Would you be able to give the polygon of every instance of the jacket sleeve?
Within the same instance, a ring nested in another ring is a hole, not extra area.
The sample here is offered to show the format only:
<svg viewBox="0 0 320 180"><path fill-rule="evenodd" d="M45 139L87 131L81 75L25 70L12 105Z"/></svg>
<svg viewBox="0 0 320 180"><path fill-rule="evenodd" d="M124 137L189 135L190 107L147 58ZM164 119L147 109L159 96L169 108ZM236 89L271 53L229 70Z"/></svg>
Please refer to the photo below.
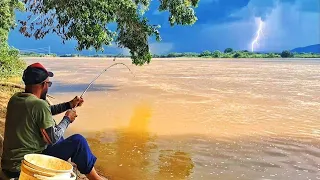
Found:
<svg viewBox="0 0 320 180"><path fill-rule="evenodd" d="M52 115L56 115L64 112L68 110L69 109L71 109L70 104L69 102L65 102L65 103L58 104L56 105L52 105L50 106L51 112Z"/></svg>

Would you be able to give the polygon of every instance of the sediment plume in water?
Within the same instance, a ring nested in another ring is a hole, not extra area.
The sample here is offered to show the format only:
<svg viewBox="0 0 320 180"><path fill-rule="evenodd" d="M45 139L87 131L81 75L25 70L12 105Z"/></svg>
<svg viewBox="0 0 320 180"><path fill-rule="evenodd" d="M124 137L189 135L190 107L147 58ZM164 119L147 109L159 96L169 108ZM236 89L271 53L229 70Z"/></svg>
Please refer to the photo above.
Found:
<svg viewBox="0 0 320 180"><path fill-rule="evenodd" d="M192 172L194 165L190 156L188 153L179 150L165 149L159 149L154 141L156 137L151 135L148 131L148 126L150 122L150 118L152 117L152 109L150 103L141 103L135 107L134 111L128 126L117 130L114 141L112 142L103 142L104 133L98 134L93 138L89 138L88 140L95 154L100 158L98 162L98 168L100 172L111 179L145 179L147 180L153 177L152 179L164 180L169 178L172 179L183 179L189 176Z"/></svg>

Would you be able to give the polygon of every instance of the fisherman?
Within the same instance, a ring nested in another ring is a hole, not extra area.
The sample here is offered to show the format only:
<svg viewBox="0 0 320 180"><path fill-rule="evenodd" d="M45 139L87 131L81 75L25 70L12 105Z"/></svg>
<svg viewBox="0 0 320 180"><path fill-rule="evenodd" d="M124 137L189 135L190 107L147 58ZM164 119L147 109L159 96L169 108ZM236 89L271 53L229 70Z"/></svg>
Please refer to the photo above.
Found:
<svg viewBox="0 0 320 180"><path fill-rule="evenodd" d="M46 96L49 88L52 84L48 77L53 77L53 73L48 71L39 63L34 63L27 67L23 74L22 78L25 84L25 92L20 92L13 95L8 103L7 110L2 158L1 163L3 173L9 178L18 178L20 173L21 163L25 155L35 153L53 156L67 161L70 157L72 162L76 164L77 168L81 173L86 175L89 180L98 180L102 179L95 170L94 165L97 159L92 153L85 138L82 135L76 134L64 139L63 136L69 125L75 121L77 114L73 108L83 105L84 99L76 97L71 101L51 106L46 102ZM60 123L56 124L52 116L66 112Z"/></svg>

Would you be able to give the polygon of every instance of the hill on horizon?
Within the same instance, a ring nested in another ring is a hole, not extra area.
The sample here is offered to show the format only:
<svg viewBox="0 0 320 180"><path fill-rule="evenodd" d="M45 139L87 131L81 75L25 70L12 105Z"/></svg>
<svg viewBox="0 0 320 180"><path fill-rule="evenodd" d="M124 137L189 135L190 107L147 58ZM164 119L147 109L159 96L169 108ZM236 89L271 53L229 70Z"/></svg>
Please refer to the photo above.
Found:
<svg viewBox="0 0 320 180"><path fill-rule="evenodd" d="M320 53L320 44L314 44L316 45L312 45L303 47L299 47L292 50L291 51L291 52L302 53Z"/></svg>

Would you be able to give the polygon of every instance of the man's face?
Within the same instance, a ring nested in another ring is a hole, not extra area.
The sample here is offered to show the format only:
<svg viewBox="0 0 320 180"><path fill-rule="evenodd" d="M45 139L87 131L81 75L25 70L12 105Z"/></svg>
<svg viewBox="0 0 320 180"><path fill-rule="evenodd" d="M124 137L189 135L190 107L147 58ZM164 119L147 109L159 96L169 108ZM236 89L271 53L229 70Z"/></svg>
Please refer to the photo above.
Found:
<svg viewBox="0 0 320 180"><path fill-rule="evenodd" d="M46 96L49 88L51 86L52 82L49 81L49 78L47 78L43 83L42 87L42 91L41 96L40 98L44 100L46 100Z"/></svg>

